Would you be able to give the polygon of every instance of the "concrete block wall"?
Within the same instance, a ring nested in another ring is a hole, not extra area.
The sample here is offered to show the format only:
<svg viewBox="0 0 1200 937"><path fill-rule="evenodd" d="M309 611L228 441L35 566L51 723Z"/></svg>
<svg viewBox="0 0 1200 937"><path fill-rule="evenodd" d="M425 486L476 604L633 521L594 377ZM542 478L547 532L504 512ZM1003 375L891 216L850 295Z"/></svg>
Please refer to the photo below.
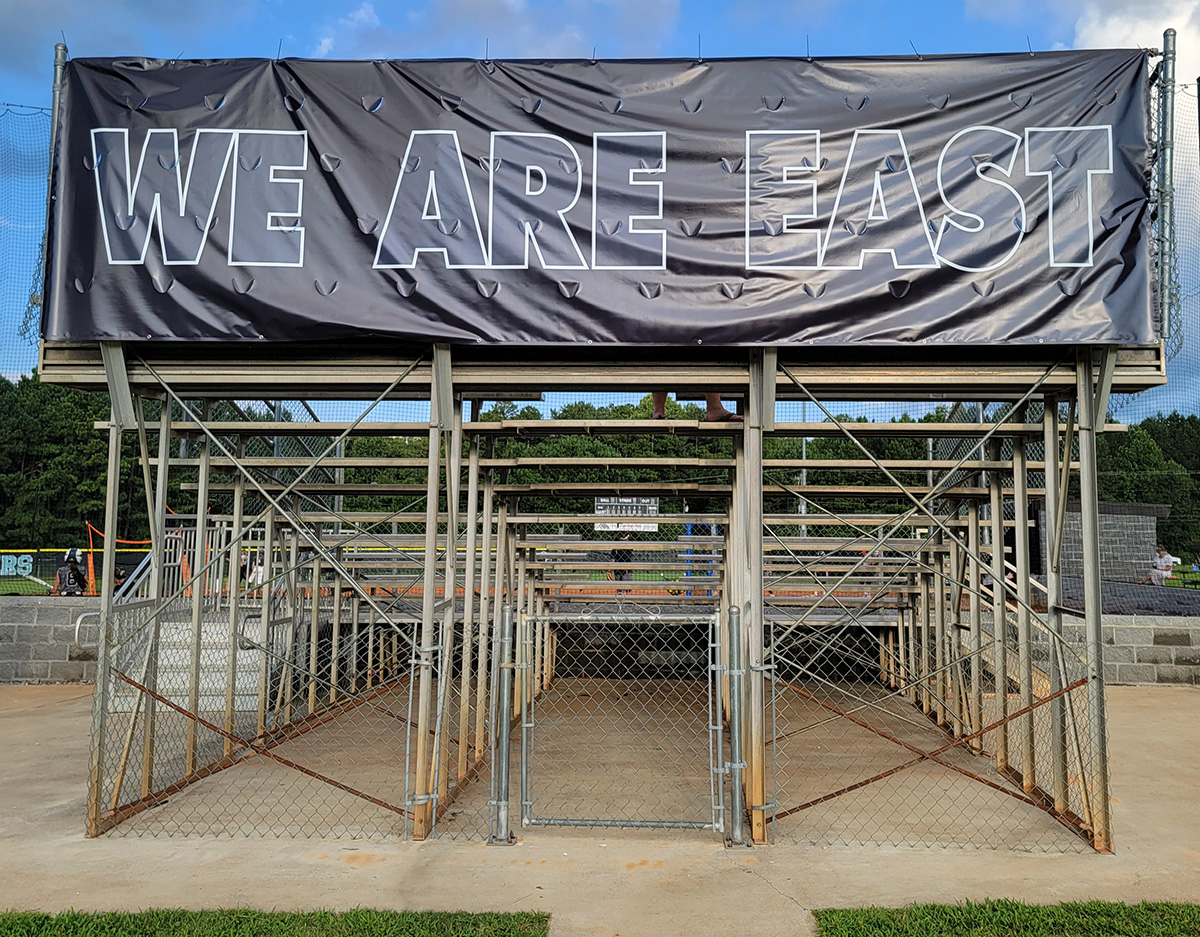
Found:
<svg viewBox="0 0 1200 937"><path fill-rule="evenodd" d="M96 651L79 649L74 645L75 621L81 612L98 610L100 600L94 597L35 596L2 596L0 600L0 683L47 683L94 682ZM95 643L98 631L98 620L93 617L86 620L80 636L85 643Z"/></svg>
<svg viewBox="0 0 1200 937"><path fill-rule="evenodd" d="M1102 619L1102 632L1104 647L1104 677L1107 684L1179 684L1200 686L1200 618L1138 615L1105 615ZM1084 624L1064 622L1064 636L1068 641L1081 644L1084 639Z"/></svg>
<svg viewBox="0 0 1200 937"><path fill-rule="evenodd" d="M1157 542L1156 523L1158 515L1167 513L1156 505L1123 505L1112 503L1101 503L1099 515L1101 579L1133 583L1145 576ZM1061 553L1061 569L1066 576L1080 576L1083 566L1081 516L1076 505L1074 511L1069 504L1065 519L1064 538ZM1045 557L1046 514L1039 510L1039 525L1042 553Z"/></svg>

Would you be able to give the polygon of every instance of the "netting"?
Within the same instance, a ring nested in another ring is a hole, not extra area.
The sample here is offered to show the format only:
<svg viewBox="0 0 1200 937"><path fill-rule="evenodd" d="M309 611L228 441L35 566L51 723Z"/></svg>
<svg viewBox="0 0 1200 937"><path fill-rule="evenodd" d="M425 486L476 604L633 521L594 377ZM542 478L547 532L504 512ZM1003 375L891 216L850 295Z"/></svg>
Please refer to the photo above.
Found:
<svg viewBox="0 0 1200 937"><path fill-rule="evenodd" d="M0 375L10 380L30 372L36 361L36 349L41 303L41 252L46 219L46 200L49 154L50 114L47 109L0 105L0 267L0 359Z"/></svg>

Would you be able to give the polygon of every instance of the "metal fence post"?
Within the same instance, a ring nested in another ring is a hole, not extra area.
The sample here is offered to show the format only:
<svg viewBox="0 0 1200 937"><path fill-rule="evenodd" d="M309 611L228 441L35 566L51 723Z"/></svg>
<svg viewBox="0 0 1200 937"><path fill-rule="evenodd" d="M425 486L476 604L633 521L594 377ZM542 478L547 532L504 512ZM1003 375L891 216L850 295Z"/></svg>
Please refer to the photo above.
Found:
<svg viewBox="0 0 1200 937"><path fill-rule="evenodd" d="M1090 346L1078 350L1076 372L1079 421L1080 492L1083 558L1084 613L1087 638L1088 696L1091 754L1090 786L1093 818L1093 846L1099 852L1111 852L1110 799L1107 757L1107 736L1103 674L1102 601L1099 548L1098 487L1095 440L1097 424L1104 424L1105 410L1098 406L1097 398L1106 400L1108 391L1102 375L1099 388L1094 386L1095 369Z"/></svg>
<svg viewBox="0 0 1200 937"><path fill-rule="evenodd" d="M730 832L729 839L731 844L740 845L744 844L743 820L744 810L743 770L746 764L742 759L742 721L744 709L743 690L743 679L745 672L742 663L741 613L739 607L731 607L728 612L729 630L728 652L730 743L730 759L727 766L730 774L731 802Z"/></svg>
<svg viewBox="0 0 1200 937"><path fill-rule="evenodd" d="M1161 318L1161 337L1168 342L1177 330L1172 318L1174 301L1178 296L1175 269L1174 190L1173 180L1175 87L1176 67L1176 30L1167 28L1163 36L1163 55L1159 83L1157 186L1158 216L1158 295Z"/></svg>
<svg viewBox="0 0 1200 937"><path fill-rule="evenodd" d="M512 654L514 618L512 606L506 604L502 609L498 651L499 687L493 703L494 734L496 739L495 794L493 805L491 844L510 844L513 840L510 831L509 813L511 720L513 687L513 658Z"/></svg>

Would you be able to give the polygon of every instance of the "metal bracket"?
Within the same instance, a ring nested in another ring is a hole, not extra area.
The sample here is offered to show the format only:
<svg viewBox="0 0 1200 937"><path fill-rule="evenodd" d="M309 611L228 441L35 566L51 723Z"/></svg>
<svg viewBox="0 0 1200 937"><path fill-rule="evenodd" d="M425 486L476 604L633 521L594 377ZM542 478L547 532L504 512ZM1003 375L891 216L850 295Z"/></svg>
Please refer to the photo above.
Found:
<svg viewBox="0 0 1200 937"><path fill-rule="evenodd" d="M763 370L761 413L761 426L763 430L769 432L775 430L775 409L776 397L778 350L774 347L762 348Z"/></svg>
<svg viewBox="0 0 1200 937"><path fill-rule="evenodd" d="M433 390L431 404L430 422L441 430L453 425L453 410L454 406L450 344L433 344Z"/></svg>
<svg viewBox="0 0 1200 937"><path fill-rule="evenodd" d="M1107 414L1108 402L1114 374L1117 355L1117 347L1113 345L1104 346L1095 390L1093 418L1096 428L1103 427Z"/></svg>
<svg viewBox="0 0 1200 937"><path fill-rule="evenodd" d="M110 395L112 420L118 430L122 432L137 425L137 417L130 388L123 347L121 342L101 342L100 347Z"/></svg>

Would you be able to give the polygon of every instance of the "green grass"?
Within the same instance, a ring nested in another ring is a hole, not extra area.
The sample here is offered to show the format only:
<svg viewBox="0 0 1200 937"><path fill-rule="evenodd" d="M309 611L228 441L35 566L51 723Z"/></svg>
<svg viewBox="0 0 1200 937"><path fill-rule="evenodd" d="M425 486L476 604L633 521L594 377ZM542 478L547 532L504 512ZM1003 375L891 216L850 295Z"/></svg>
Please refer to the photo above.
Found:
<svg viewBox="0 0 1200 937"><path fill-rule="evenodd" d="M326 912L290 913L243 910L198 911L154 910L132 913L87 913L71 912L55 915L33 912L0 912L0 937L546 937L550 915L534 913L399 912L356 910L340 913Z"/></svg>
<svg viewBox="0 0 1200 937"><path fill-rule="evenodd" d="M820 937L988 937L1165 937L1193 937L1200 934L1200 904L1148 903L1130 904L1097 901L1039 906L1006 899L958 905L917 905L896 909L872 908L847 910L827 909L814 911Z"/></svg>
<svg viewBox="0 0 1200 937"><path fill-rule="evenodd" d="M47 595L47 586L42 582L22 577L2 577L0 581L0 595Z"/></svg>

